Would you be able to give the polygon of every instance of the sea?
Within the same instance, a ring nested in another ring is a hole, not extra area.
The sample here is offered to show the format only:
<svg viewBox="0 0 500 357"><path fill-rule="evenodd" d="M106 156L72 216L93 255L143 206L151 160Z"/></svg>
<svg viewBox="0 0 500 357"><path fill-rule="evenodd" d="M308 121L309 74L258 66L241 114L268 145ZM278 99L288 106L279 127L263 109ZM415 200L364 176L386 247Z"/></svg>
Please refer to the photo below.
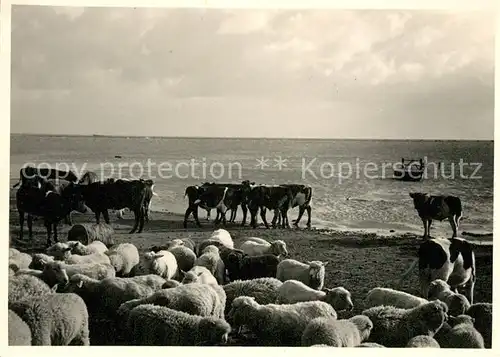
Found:
<svg viewBox="0 0 500 357"><path fill-rule="evenodd" d="M423 226L414 208L409 192L456 195L462 199L463 215L459 232L487 235L493 233L493 189L494 141L345 140L314 139L212 138L118 137L90 136L44 136L11 134L10 177L11 186L19 180L19 170L26 164L72 170L80 176L87 170L94 171L103 179L110 177L139 178L152 178L155 183L154 190L159 195L152 200L152 211L165 211L183 214L187 208L186 187L207 182L240 182L247 179L256 183L269 184L296 183L311 185L313 189L312 224L317 228L352 231L358 230L377 233L392 232L423 233ZM401 163L402 158L424 159L427 164L423 179L416 182L394 180L392 169ZM432 234L451 235L451 227L447 221L433 222ZM296 207L288 214L294 220L299 211ZM306 213L301 224L306 223Z"/></svg>

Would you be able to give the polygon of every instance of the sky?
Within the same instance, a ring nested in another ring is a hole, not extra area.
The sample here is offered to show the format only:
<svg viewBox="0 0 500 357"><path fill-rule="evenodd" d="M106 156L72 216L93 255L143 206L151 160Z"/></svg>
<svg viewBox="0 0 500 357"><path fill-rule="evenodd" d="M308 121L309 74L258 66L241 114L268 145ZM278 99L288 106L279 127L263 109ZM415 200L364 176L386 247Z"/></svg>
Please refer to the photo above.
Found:
<svg viewBox="0 0 500 357"><path fill-rule="evenodd" d="M248 137L396 139L494 139L494 13L481 11L391 10L298 10L95 8L12 5L11 76L11 132L84 135Z"/></svg>

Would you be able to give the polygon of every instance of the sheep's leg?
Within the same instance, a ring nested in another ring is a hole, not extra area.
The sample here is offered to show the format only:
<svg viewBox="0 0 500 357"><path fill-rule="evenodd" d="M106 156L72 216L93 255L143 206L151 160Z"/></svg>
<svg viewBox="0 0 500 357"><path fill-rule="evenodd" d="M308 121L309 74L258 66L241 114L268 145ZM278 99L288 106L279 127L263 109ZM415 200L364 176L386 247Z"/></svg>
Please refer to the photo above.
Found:
<svg viewBox="0 0 500 357"><path fill-rule="evenodd" d="M70 343L70 345L85 346L89 346L90 344L89 331L87 327L82 327L82 330L81 330L79 335L74 338Z"/></svg>
<svg viewBox="0 0 500 357"><path fill-rule="evenodd" d="M452 238L458 237L457 236L457 225L455 221L453 216L450 216L448 219L453 231L453 233Z"/></svg>

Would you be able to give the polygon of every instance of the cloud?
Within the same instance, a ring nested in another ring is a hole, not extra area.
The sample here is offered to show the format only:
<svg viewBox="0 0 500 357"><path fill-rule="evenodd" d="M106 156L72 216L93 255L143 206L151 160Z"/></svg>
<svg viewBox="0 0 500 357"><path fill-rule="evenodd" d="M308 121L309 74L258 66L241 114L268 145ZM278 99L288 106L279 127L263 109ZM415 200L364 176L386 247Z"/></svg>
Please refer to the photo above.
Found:
<svg viewBox="0 0 500 357"><path fill-rule="evenodd" d="M354 11L334 10L254 10L91 8L26 6L13 6L12 23L12 131L37 131L56 130L74 133L117 130L116 121L128 124L119 130L146 135L220 135L221 131L234 136L292 136L371 137L456 137L493 138L494 14L474 12L359 10ZM40 114L53 125L39 123ZM473 124L479 119L482 127Z"/></svg>

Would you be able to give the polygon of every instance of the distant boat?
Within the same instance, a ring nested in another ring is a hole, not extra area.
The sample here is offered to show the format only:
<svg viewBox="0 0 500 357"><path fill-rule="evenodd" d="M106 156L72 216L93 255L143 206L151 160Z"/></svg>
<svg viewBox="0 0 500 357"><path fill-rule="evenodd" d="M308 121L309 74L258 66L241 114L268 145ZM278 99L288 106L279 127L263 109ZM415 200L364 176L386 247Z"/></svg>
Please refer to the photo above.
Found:
<svg viewBox="0 0 500 357"><path fill-rule="evenodd" d="M419 181L422 179L425 169L425 164L423 159L408 159L402 158L400 166L393 169L394 173L394 178L399 180L406 181Z"/></svg>
<svg viewBox="0 0 500 357"><path fill-rule="evenodd" d="M122 158L122 156L120 155L116 155L113 157L118 158Z"/></svg>

